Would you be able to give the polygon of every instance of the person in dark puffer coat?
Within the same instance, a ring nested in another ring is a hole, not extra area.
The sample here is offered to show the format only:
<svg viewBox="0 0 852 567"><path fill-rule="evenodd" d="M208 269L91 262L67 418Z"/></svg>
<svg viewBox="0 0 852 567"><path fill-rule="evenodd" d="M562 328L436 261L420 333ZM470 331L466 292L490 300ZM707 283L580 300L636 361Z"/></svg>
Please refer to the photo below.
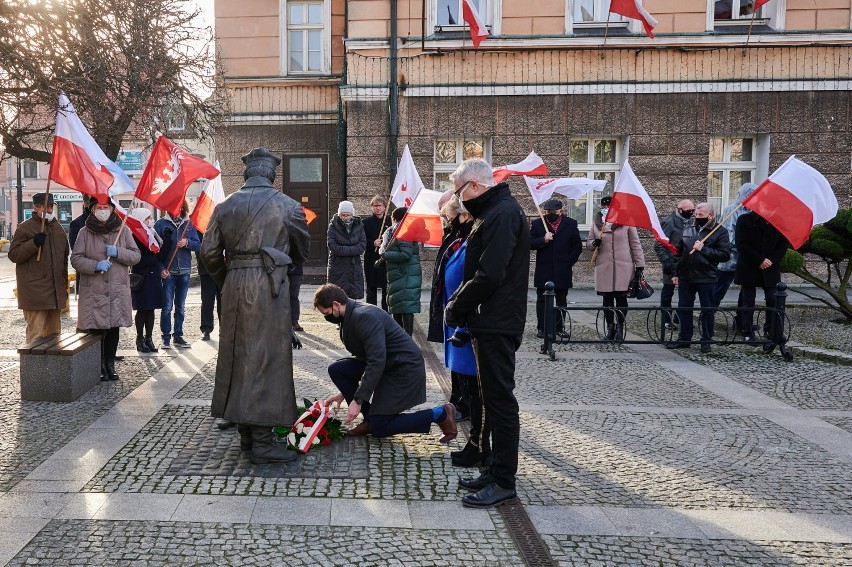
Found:
<svg viewBox="0 0 852 567"><path fill-rule="evenodd" d="M361 255L366 251L367 243L363 223L360 217L354 216L354 205L349 201L342 201L338 208L338 214L333 217L329 225L327 234L328 258L327 282L335 284L342 288L350 299L360 299L364 297L364 275Z"/></svg>
<svg viewBox="0 0 852 567"><path fill-rule="evenodd" d="M388 309L394 319L409 335L413 335L413 314L421 311L420 298L421 294L422 272L420 263L419 248L417 243L388 238L388 245L382 247L381 256L387 265L387 277ZM393 224L388 232L391 236L408 209L404 207L394 209L392 216Z"/></svg>

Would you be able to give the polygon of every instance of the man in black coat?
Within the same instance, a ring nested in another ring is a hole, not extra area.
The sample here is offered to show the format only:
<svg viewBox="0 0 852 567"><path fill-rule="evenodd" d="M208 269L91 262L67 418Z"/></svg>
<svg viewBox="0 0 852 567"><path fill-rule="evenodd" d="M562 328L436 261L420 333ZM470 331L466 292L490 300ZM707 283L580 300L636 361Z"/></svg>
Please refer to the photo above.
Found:
<svg viewBox="0 0 852 567"><path fill-rule="evenodd" d="M392 224L386 214L386 200L381 196L375 194L370 203L372 214L363 220L363 223L367 244L364 254L364 271L366 283L366 302L373 305L378 305L378 291L381 290L381 308L388 312L387 297L387 289L386 268L383 264L378 267L374 264L379 260L378 248L381 244L382 236L381 232Z"/></svg>
<svg viewBox="0 0 852 567"><path fill-rule="evenodd" d="M462 504L468 507L492 507L516 496L515 486L518 463L519 429L519 407L513 391L515 386L515 353L521 344L526 318L529 269L530 241L529 224L524 211L511 194L508 184L504 182L495 185L490 165L482 159L471 159L463 162L451 177L463 207L474 217L474 226L468 239L464 267L463 283L451 297L445 309L445 320L450 327L464 326L470 331L484 406L492 433L492 463L479 478L459 480L461 487L475 492L463 497Z"/></svg>
<svg viewBox="0 0 852 567"><path fill-rule="evenodd" d="M661 336L665 336L665 328L674 328L671 319L671 309L675 286L671 279L676 275L675 271L676 261L675 254L667 247L658 242L654 242L654 250L662 265L663 283L660 295L660 305L662 309L662 332ZM684 227L695 212L695 205L690 199L684 199L679 202L675 210L661 222L661 227L664 233L668 238L671 245L677 248L682 238Z"/></svg>
<svg viewBox="0 0 852 567"><path fill-rule="evenodd" d="M742 309L738 311L743 335L749 340L754 341L753 330L753 321L757 287L763 288L767 310L776 309L776 286L781 280L781 262L789 245L785 237L771 224L755 212L750 212L739 217L735 231L735 244L739 253L738 261L735 270L735 283L741 285L741 305ZM768 311L764 326L764 331L769 331L772 311Z"/></svg>
<svg viewBox="0 0 852 567"><path fill-rule="evenodd" d="M84 227L87 219L90 214L90 196L84 193L83 198L83 210L82 214L72 220L69 226L69 241L72 251L80 230Z"/></svg>
<svg viewBox="0 0 852 567"><path fill-rule="evenodd" d="M712 340L716 305L714 293L718 264L730 258L731 244L727 230L720 225L714 232L715 211L710 203L702 203L696 206L693 223L685 228L678 249L673 283L678 286L678 315L680 326L678 341L666 346L670 348L689 348L693 334L692 310L697 293L701 307L699 321L701 329L701 353L707 353L711 351L710 341Z"/></svg>
<svg viewBox="0 0 852 567"><path fill-rule="evenodd" d="M400 433L428 433L433 422L437 423L443 434L441 442L448 443L457 436L454 406L448 404L412 413L401 413L426 401L426 379L424 358L416 343L388 313L375 306L349 299L343 289L333 284L326 284L317 289L314 298L314 307L330 322L340 326L340 336L345 348L354 356L333 362L328 369L329 375L340 393L327 399L326 404L348 402L348 412L344 423L350 423L361 412L365 421L349 431L348 435L362 435L369 433L376 437L385 437Z"/></svg>
<svg viewBox="0 0 852 567"><path fill-rule="evenodd" d="M567 297L568 289L572 288L572 269L581 254L583 245L576 220L562 214L563 203L556 199L551 199L542 204L544 220L536 219L532 221L530 231L530 248L537 251L534 278L537 296L536 306L537 322L537 337L544 338L544 295L546 282L552 281L555 287L556 306L567 307ZM563 317L556 318L556 332L561 334L563 327Z"/></svg>

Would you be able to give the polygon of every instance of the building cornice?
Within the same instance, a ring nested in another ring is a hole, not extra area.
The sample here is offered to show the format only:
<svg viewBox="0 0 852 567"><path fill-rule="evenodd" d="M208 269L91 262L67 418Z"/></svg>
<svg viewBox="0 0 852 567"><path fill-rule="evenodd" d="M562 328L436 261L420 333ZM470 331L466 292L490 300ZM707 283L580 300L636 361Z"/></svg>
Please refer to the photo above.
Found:
<svg viewBox="0 0 852 567"><path fill-rule="evenodd" d="M330 86L335 87L340 85L341 81L341 76L319 77L292 77L270 76L233 76L224 78L224 87L229 88L270 87L315 86Z"/></svg>

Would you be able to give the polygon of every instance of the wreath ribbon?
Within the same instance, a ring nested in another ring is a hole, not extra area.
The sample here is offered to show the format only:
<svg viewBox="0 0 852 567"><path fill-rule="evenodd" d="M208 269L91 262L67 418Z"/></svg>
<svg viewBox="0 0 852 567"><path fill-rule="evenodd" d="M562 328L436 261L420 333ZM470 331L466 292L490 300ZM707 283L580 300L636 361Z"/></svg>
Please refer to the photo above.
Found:
<svg viewBox="0 0 852 567"><path fill-rule="evenodd" d="M305 420L309 418L314 418L315 420L313 424L307 431L305 435L300 441L297 448L301 453L307 453L310 449L314 440L326 423L332 412L331 409L326 407L323 400L317 400L299 417L292 427L291 431L295 431L297 426ZM314 410L319 410L319 417L314 417Z"/></svg>

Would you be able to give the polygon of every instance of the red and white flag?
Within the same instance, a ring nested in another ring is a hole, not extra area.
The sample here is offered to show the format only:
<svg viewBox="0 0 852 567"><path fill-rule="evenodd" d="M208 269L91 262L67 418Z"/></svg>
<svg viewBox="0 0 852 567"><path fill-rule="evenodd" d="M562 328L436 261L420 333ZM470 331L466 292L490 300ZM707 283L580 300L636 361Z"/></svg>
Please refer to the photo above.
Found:
<svg viewBox="0 0 852 567"><path fill-rule="evenodd" d="M199 178L213 179L221 173L217 168L208 162L192 155L177 146L164 136L160 136L156 142L144 172L135 193L135 197L175 216L179 214L189 186Z"/></svg>
<svg viewBox="0 0 852 567"><path fill-rule="evenodd" d="M486 26L480 16L476 7L471 0L463 0L462 5L462 16L464 20L470 28L471 36L474 48L478 48L481 41L489 36Z"/></svg>
<svg viewBox="0 0 852 567"><path fill-rule="evenodd" d="M502 182L510 176L517 175L531 176L536 175L544 176L548 174L548 170L542 159L535 152L531 152L524 160L518 163L501 166L493 168L494 179L496 183Z"/></svg>
<svg viewBox="0 0 852 567"><path fill-rule="evenodd" d="M62 93L59 98L59 107L56 117L56 128L53 143L49 174L49 179L67 187L96 198L102 204L106 203L114 178L107 165L112 163L97 144L81 121L66 95Z"/></svg>
<svg viewBox="0 0 852 567"><path fill-rule="evenodd" d="M201 192L190 217L193 225L198 232L205 233L207 229L215 207L225 199L223 186L220 173L215 178L207 180ZM221 171L218 160L213 164L217 170Z"/></svg>
<svg viewBox="0 0 852 567"><path fill-rule="evenodd" d="M657 25L658 21L642 6L641 0L611 0L610 8L610 12L618 14L631 19L641 20L647 35L653 39L653 28Z"/></svg>
<svg viewBox="0 0 852 567"><path fill-rule="evenodd" d="M678 250L670 243L662 228L655 208L648 194L637 178L627 160L624 165L614 190L605 221L607 222L647 229L652 232L656 240L676 254Z"/></svg>
<svg viewBox="0 0 852 567"><path fill-rule="evenodd" d="M753 9L753 14L756 13L759 8L770 1L771 0L756 0Z"/></svg>
<svg viewBox="0 0 852 567"><path fill-rule="evenodd" d="M391 201L397 207L410 207L421 190L424 186L414 164L408 145L405 145L402 157L399 163L391 194Z"/></svg>
<svg viewBox="0 0 852 567"><path fill-rule="evenodd" d="M419 193L394 232L393 237L397 239L412 242L419 242L436 246L441 244L443 236L443 227L438 205L442 192L423 188Z"/></svg>
<svg viewBox="0 0 852 567"><path fill-rule="evenodd" d="M309 225L318 217L317 213L315 212L311 209L304 206L302 206L303 211L305 215L308 226Z"/></svg>
<svg viewBox="0 0 852 567"><path fill-rule="evenodd" d="M127 211L119 204L117 200L114 200L116 214L122 219L126 219L125 224L131 231L134 237L147 246L149 250L155 253L159 252L160 247L154 235L154 231L137 219L132 214L128 215Z"/></svg>
<svg viewBox="0 0 852 567"><path fill-rule="evenodd" d="M741 203L768 221L783 234L795 249L800 248L808 239L813 226L829 221L836 216L839 208L837 199L827 179L815 169L795 157L793 155L762 183Z"/></svg>
<svg viewBox="0 0 852 567"><path fill-rule="evenodd" d="M552 198L553 194L557 193L571 199L578 199L583 197L587 193L592 190L603 190L606 184L606 180L594 180L583 177L575 178L563 178L535 179L525 176L523 176L535 204L538 208L546 201Z"/></svg>

